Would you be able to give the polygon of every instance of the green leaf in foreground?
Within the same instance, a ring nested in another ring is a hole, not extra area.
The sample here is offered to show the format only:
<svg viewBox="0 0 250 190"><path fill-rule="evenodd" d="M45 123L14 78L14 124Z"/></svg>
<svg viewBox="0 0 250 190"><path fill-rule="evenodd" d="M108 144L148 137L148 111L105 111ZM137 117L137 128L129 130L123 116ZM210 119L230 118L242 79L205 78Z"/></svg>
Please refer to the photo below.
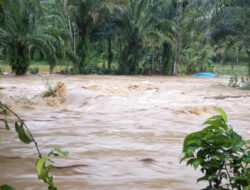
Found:
<svg viewBox="0 0 250 190"><path fill-rule="evenodd" d="M36 167L37 169L38 179L42 180L49 185L49 188L47 189L56 190L56 187L54 187L53 180L53 176L49 176L49 173L54 166L52 165L51 164L46 167L46 162L50 160L49 157L50 156L46 156L42 158L37 161Z"/></svg>
<svg viewBox="0 0 250 190"><path fill-rule="evenodd" d="M54 185L53 180L53 176L50 176L48 179L48 183L49 185L48 190L57 190L56 186L55 188Z"/></svg>
<svg viewBox="0 0 250 190"><path fill-rule="evenodd" d="M43 179L41 178L40 178L42 173L43 168L46 161L48 160L49 156L46 156L42 158L37 161L36 165L38 177L40 179Z"/></svg>
<svg viewBox="0 0 250 190"><path fill-rule="evenodd" d="M16 131L18 134L18 136L21 141L27 144L28 144L32 142L32 138L29 132L24 129L23 124L19 125L16 121L15 126Z"/></svg>
<svg viewBox="0 0 250 190"><path fill-rule="evenodd" d="M0 185L0 190L14 190L14 188L8 185L2 185L1 187Z"/></svg>
<svg viewBox="0 0 250 190"><path fill-rule="evenodd" d="M57 190L57 188L53 186L49 186L48 190Z"/></svg>
<svg viewBox="0 0 250 190"><path fill-rule="evenodd" d="M53 165L50 165L43 170L42 171L38 177L39 179L43 179L46 183L49 176L48 175L51 170L53 167Z"/></svg>
<svg viewBox="0 0 250 190"><path fill-rule="evenodd" d="M0 108L6 115L6 107L2 104L0 102Z"/></svg>
<svg viewBox="0 0 250 190"><path fill-rule="evenodd" d="M69 156L69 152L66 150L61 149L63 148L55 148L55 152L56 151L59 153L64 155L65 156Z"/></svg>
<svg viewBox="0 0 250 190"><path fill-rule="evenodd" d="M219 112L225 122L227 122L227 115L225 111L221 108L218 108L218 107L214 109L218 112Z"/></svg>
<svg viewBox="0 0 250 190"><path fill-rule="evenodd" d="M6 130L10 130L10 128L8 124L7 117L7 113L6 108L2 105L0 103L0 110L1 108L4 114L4 122Z"/></svg>
<svg viewBox="0 0 250 190"><path fill-rule="evenodd" d="M6 119L4 119L5 126L6 130L10 130L10 128Z"/></svg>

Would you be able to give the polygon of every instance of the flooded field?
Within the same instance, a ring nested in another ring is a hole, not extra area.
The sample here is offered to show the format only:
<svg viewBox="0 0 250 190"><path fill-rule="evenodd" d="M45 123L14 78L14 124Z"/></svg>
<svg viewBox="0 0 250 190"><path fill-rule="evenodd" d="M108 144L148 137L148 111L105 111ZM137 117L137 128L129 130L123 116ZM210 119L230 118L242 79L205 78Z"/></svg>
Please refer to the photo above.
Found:
<svg viewBox="0 0 250 190"><path fill-rule="evenodd" d="M55 177L55 183L59 190L149 190L157 189L192 190L204 187L202 183L196 184L196 180L201 174L191 168L179 163L181 157L182 145L184 139L187 134L202 129L201 124L209 117L215 114L214 107L221 107L228 113L229 123L233 125L236 131L245 138L250 138L250 91L244 91L227 87L229 78L162 77L124 76L56 76L44 77L40 76L0 77L0 98L2 102L6 103L24 119L37 140L44 155L55 147L62 147L70 152L70 156L56 159L56 168L52 170ZM0 134L0 184L10 184L18 190L28 190L47 189L46 185L38 181L35 169L36 151L33 145L27 145L20 143L14 131L6 132L1 125ZM41 97L46 89L46 82L58 87L57 93L52 97Z"/></svg>

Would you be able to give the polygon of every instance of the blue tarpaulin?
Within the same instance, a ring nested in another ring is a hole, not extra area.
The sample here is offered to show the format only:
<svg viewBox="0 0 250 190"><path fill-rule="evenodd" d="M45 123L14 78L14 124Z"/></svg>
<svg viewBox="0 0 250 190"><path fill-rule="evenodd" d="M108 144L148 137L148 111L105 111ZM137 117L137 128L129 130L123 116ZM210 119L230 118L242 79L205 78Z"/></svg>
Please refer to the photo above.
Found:
<svg viewBox="0 0 250 190"><path fill-rule="evenodd" d="M216 77L216 74L212 73L206 73L202 72L200 73L194 74L191 76L202 77Z"/></svg>

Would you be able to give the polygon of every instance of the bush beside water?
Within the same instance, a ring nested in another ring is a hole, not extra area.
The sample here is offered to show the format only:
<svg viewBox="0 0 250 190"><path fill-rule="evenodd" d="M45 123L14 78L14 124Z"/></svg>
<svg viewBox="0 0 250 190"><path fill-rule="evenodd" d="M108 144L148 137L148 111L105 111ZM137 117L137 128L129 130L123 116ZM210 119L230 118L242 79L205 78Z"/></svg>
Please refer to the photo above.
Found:
<svg viewBox="0 0 250 190"><path fill-rule="evenodd" d="M29 70L30 74L34 74L34 75L39 73L39 67L31 67Z"/></svg>
<svg viewBox="0 0 250 190"><path fill-rule="evenodd" d="M192 165L195 169L199 168L204 175L204 176L198 179L197 182L202 181L207 181L209 185L204 189L209 190L224 190L228 189L249 190L250 188L250 170L249 166L250 160L250 141L243 140L241 136L235 132L231 126L227 124L227 116L225 112L221 109L217 107L217 111L221 114L211 117L204 123L207 127L200 131L190 134L185 138L183 148L183 153L184 155L181 161L187 160L187 165Z"/></svg>

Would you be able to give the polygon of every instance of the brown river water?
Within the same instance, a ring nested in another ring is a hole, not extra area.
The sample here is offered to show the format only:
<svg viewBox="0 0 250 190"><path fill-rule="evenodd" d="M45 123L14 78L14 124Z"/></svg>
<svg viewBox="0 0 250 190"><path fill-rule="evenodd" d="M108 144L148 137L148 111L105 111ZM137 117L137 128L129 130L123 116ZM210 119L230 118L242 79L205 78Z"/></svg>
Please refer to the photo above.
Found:
<svg viewBox="0 0 250 190"><path fill-rule="evenodd" d="M228 113L229 123L233 125L236 131L245 138L250 138L250 91L244 91L227 87L228 77L208 78L182 77L120 76L95 76L91 75L79 76L58 76L48 76L0 77L0 98L2 102L6 103L23 118L35 137L44 156L55 147L62 147L70 152L70 156L54 159L56 167L53 171L55 178L55 183L59 190L147 190L160 189L189 190L200 189L207 184L201 183L197 184L196 179L201 176L200 172L188 167L184 163L180 163L183 140L187 134L202 129L201 124L209 117L215 114L214 107L221 107ZM34 146L20 143L14 131L6 132L0 122L0 185L7 184L14 186L18 190L28 190L47 189L45 185L37 179L35 165L37 154ZM60 82L59 89L54 97L41 98L45 89L46 80L50 82L53 86Z"/></svg>

